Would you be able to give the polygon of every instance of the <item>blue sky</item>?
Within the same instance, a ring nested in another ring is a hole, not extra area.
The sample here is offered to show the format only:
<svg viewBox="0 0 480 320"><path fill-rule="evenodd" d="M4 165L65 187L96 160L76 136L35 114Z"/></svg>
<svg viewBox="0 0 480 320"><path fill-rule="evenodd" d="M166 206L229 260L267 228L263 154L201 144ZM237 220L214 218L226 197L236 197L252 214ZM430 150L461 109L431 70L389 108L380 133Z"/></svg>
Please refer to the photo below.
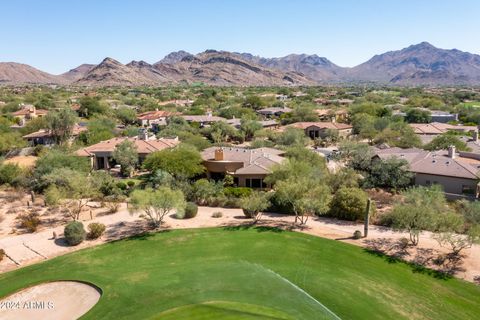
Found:
<svg viewBox="0 0 480 320"><path fill-rule="evenodd" d="M194 53L210 49L247 52L268 57L282 56L291 53L313 53L326 57L341 66L354 66L369 59L375 54L399 49L425 40L440 48L454 48L480 54L480 1L474 0L296 0L289 1L279 0L198 0L41 0L0 0L0 61L12 61L25 63L54 74L62 73L82 63L99 63L104 57L109 56L125 64L134 59L154 63L170 52L182 49Z"/></svg>

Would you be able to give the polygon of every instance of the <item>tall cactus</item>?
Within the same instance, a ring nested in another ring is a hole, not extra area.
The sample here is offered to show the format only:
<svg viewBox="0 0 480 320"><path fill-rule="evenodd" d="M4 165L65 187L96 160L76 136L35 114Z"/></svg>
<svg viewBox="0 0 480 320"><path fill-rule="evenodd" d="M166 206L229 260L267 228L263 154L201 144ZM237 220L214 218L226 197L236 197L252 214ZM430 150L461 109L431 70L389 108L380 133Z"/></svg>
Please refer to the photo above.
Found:
<svg viewBox="0 0 480 320"><path fill-rule="evenodd" d="M364 237L366 238L368 235L369 224L370 214L371 203L371 199L369 198L367 202L366 210L365 214L364 227Z"/></svg>

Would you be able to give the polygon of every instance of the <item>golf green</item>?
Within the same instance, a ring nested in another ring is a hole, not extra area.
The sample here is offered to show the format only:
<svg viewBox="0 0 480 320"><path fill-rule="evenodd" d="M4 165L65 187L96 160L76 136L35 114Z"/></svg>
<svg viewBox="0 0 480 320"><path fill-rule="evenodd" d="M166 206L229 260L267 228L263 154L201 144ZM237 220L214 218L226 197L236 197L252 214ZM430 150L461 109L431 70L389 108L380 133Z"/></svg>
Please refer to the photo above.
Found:
<svg viewBox="0 0 480 320"><path fill-rule="evenodd" d="M457 279L436 277L434 273L416 269L409 265L372 254L359 247L303 234L261 227L253 228L232 227L222 228L175 230L143 235L79 251L41 263L0 275L0 296L4 296L31 285L54 280L79 280L93 283L102 289L103 294L99 302L81 319L302 319L476 319L480 313L480 287Z"/></svg>

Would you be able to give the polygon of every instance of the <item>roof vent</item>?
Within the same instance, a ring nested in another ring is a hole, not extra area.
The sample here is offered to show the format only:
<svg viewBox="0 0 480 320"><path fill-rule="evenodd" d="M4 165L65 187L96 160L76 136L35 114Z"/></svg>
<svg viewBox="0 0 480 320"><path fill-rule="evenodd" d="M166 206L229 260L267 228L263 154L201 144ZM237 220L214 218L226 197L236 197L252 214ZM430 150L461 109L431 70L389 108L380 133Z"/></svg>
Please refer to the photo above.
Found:
<svg viewBox="0 0 480 320"><path fill-rule="evenodd" d="M447 160L446 165L449 165L450 163L450 161L448 161Z"/></svg>
<svg viewBox="0 0 480 320"><path fill-rule="evenodd" d="M432 160L432 163L436 163L436 160Z"/></svg>

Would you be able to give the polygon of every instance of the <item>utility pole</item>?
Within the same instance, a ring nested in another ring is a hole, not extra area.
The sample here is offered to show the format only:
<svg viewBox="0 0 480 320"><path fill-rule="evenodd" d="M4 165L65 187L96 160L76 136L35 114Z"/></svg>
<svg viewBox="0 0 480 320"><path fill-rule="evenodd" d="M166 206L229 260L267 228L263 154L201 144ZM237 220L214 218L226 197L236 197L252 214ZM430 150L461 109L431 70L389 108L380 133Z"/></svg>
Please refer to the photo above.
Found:
<svg viewBox="0 0 480 320"><path fill-rule="evenodd" d="M371 199L369 198L367 202L366 210L365 214L364 227L364 237L366 238L368 235L369 223L370 213L371 203Z"/></svg>

